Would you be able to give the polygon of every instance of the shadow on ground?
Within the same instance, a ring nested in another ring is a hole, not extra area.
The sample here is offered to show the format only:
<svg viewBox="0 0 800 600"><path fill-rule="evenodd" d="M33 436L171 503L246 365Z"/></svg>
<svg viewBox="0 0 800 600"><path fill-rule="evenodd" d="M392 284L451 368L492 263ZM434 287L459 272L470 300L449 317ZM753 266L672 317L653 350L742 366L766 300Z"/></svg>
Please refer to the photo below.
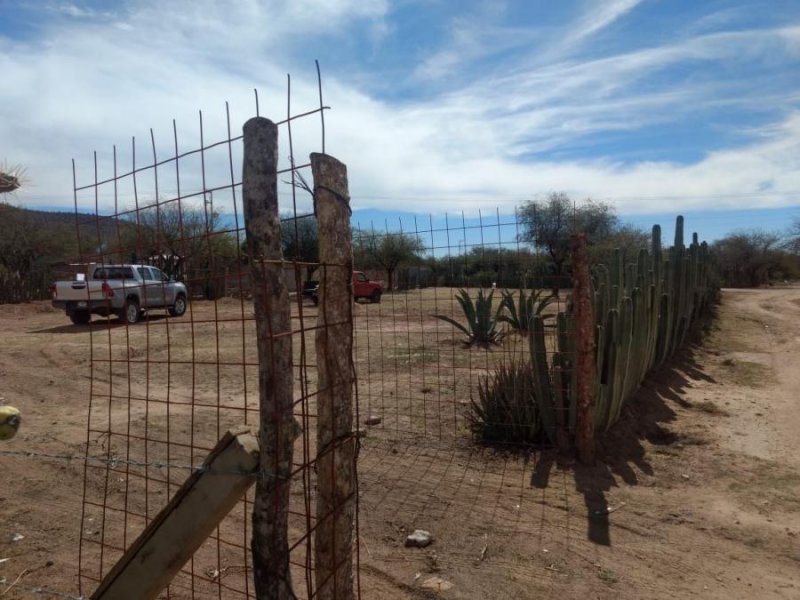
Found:
<svg viewBox="0 0 800 600"><path fill-rule="evenodd" d="M617 486L618 479L629 485L639 484L637 472L652 475L653 469L648 459L644 442L659 446L675 444L682 438L668 426L676 419L675 405L685 408L690 405L684 400L684 392L693 380L716 383L695 360L697 346L682 351L671 361L647 377L635 395L627 401L619 421L607 432L598 437L597 462L595 466L585 466L559 455L555 450L543 452L535 462L530 482L532 488L547 488L553 466L557 463L573 472L577 491L582 494L587 510L587 538L596 544L610 546L609 514L616 508L609 506L606 496L610 489Z"/></svg>
<svg viewBox="0 0 800 600"><path fill-rule="evenodd" d="M33 330L28 333L79 334L85 333L90 330L95 331L110 330L124 328L126 323L115 318L106 318L92 320L89 324L79 325L69 323L53 327ZM154 314L143 316L137 324L129 325L131 327L146 327L147 322L153 323L168 319L167 315Z"/></svg>

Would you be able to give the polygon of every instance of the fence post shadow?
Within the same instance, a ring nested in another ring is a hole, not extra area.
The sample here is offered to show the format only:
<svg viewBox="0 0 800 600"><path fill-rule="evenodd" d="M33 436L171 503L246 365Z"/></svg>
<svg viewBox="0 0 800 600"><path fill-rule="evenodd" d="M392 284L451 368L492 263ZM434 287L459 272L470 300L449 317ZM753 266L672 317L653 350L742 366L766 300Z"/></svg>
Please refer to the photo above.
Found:
<svg viewBox="0 0 800 600"><path fill-rule="evenodd" d="M555 462L555 451L546 451L539 453L538 458L535 462L531 475L530 485L535 488L540 489L546 489L549 484L549 480L552 469Z"/></svg>
<svg viewBox="0 0 800 600"><path fill-rule="evenodd" d="M611 546L611 542L609 518L609 507L605 493L616 484L614 477L606 465L599 464L595 466L588 466L576 464L574 470L574 478L576 486L576 490L582 494L587 512L587 539L596 544L606 546Z"/></svg>
<svg viewBox="0 0 800 600"><path fill-rule="evenodd" d="M538 489L547 489L555 465L564 471L570 471L575 483L575 491L581 494L586 508L587 539L597 545L612 546L612 526L610 515L616 508L610 505L606 494L621 481L630 486L639 485L641 475L654 476L655 470L649 460L645 442L656 447L680 442L682 436L668 426L676 420L675 406L686 408L690 406L683 397L685 389L694 381L714 381L694 359L693 348L689 347L646 378L642 385L626 405L619 421L607 432L597 436L598 460L594 466L583 465L573 460L565 461L555 449L539 452L531 470L530 487Z"/></svg>

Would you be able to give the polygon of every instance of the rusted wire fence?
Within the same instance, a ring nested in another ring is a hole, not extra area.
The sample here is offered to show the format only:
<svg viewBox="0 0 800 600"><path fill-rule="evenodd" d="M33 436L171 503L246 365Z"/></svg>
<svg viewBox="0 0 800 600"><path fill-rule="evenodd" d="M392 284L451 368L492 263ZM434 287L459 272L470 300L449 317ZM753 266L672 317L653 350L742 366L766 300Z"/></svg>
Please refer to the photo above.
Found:
<svg viewBox="0 0 800 600"><path fill-rule="evenodd" d="M362 538L369 546L360 563L371 588L399 591L398 575L418 588L441 592L456 587L465 598L532 597L558 593L560 573L594 561L598 547L611 546L612 532L608 515L622 502L614 491L617 478L636 481L633 466L588 468L574 465L574 455L591 466L595 458L594 439L616 423L646 374L682 348L689 330L706 314L714 295L705 243L683 244L683 218L677 218L675 243L662 253L660 227L629 249L603 248L602 238L588 239L570 214L561 234L548 241L536 235L535 221L523 216L497 213L417 218L381 224L355 224L355 267L386 286L379 302L365 300L355 305L355 353L364 437L359 464ZM423 554L399 546L418 528L431 534L434 542ZM634 548L617 543L616 552L635 552ZM404 254L402 266L394 259Z"/></svg>
<svg viewBox="0 0 800 600"><path fill-rule="evenodd" d="M356 223L354 237L356 267L385 289L379 304L366 298L355 305L356 352L362 413L373 422L372 429L449 441L471 436L473 399L478 399L478 386L500 366L528 364L531 348L528 319L539 311L544 321L541 352L552 355L557 330L555 315L565 310L572 282L570 271L556 275L546 256L534 248L527 238L525 221L517 215L501 215L496 210L488 217L449 216L416 218L408 222L398 221L395 226ZM389 273L386 267L399 252L397 248L405 248L404 260Z"/></svg>
<svg viewBox="0 0 800 600"><path fill-rule="evenodd" d="M124 285L103 299L106 314L87 323L91 369L78 572L78 595L92 595L145 529L153 525L190 475L214 472L204 461L226 432L250 428L261 436L258 472L234 472L255 484L198 548L161 596L167 598L297 598L413 597L418 587L435 592L469 584L465 597L529 596L550 589L549 573L592 554L592 544L608 544L608 532L574 518L572 506L583 503L594 512L592 482L547 481L553 464L539 449L592 451L582 440L597 429L597 399L605 399L604 419L617 412L653 361L665 359L685 338L689 324L706 303L700 244L674 251L671 270L661 273L660 242L653 241L652 260L612 253L613 267L589 282L590 261L578 222L569 213L547 252L530 215L487 213L418 217L389 224L351 223L346 167L325 153L322 85L317 107L294 113L290 90L284 119L251 119L240 136L226 107L222 139L207 140L202 112L195 133L199 145L184 149L176 123L168 143L151 139L94 159L88 169L75 164L75 213L94 212L94 226L77 225L79 256L70 267L112 288L129 267L145 280L144 298L131 296ZM293 123L320 120L315 147L299 147L293 138ZM633 338L647 347L647 360L630 360ZM634 326L633 310L654 326L665 322L664 331ZM614 360L604 358L613 331L627 339L614 344ZM667 292L668 284L692 281L687 293ZM418 529L433 535L432 550L419 537L408 535ZM68 305L77 324L89 306Z"/></svg>
<svg viewBox="0 0 800 600"><path fill-rule="evenodd" d="M504 295L517 307L520 294L540 293L534 305L547 320L541 351L552 357L557 329L549 324L565 306L569 277L549 274L541 256L524 243L518 218L496 215L492 223L461 221L457 228L431 226L414 230L416 253L396 272L395 289L387 289L385 271L379 294L351 302L350 293L362 294L353 269L377 273L366 245L379 239L411 237L405 232L366 233L356 226L353 242L354 267L341 237L347 232L346 188L318 183L320 173L313 174L317 215L284 214L283 228L296 236L306 220L319 223L319 258L314 262L280 254L275 236L260 235L273 244L267 253L243 224L277 222L278 206L267 216L240 209L240 183L233 177L229 190L214 187L215 202L230 192L236 221L230 226L197 228L197 239L182 233L169 248L147 238L176 204L178 223L194 212L213 210L182 195L119 214L119 241L129 234L137 243L97 257L81 257L86 264L125 262L125 256L146 256L166 274L173 268L188 286L218 284L207 279L231 242L230 261L219 278L238 278L236 295L191 297L184 317L168 317L153 310L138 324L94 319L90 324L92 380L80 562L81 593L89 592L101 582L137 536L156 517L225 431L277 421L283 450L272 455L261 449L273 468L263 469L253 490L206 541L168 587L168 597L256 597L259 581L292 580L292 592L301 597L349 598L360 593L359 555L376 542L364 539L352 548L356 494L355 481L344 487L334 479L355 457L355 434L364 445L361 502L381 515L392 502L381 504L381 488L390 480L382 469L395 463L395 445L424 440L414 448L450 453L450 462L478 440L473 401L501 365L529 363L530 337L507 322L496 322L494 339L465 346L464 336L441 316L462 322L464 315L456 295L461 287L473 300L480 290L493 300L489 311L494 320ZM357 375L353 409L324 413L325 396L340 398L353 383L335 379L345 372ZM348 556L347 568L321 572L320 539L331 540L333 557ZM396 479L397 516L424 500ZM125 176L138 179L149 169L136 167L132 172L76 191L76 197L112 184L118 189ZM335 226L325 225L320 195L326 194L328 207L339 212ZM259 573L257 539L271 540ZM271 402L291 407L279 417L264 410ZM254 510L268 523L261 531L249 520ZM354 346L350 353L342 327L352 327ZM284 521L268 518L285 502ZM310 274L319 284L318 290L304 284ZM379 581L369 576L367 586L380 589ZM269 487L269 481L288 481L289 485ZM178 172L182 159L176 154L173 165ZM413 464L398 475L414 474ZM162 165L152 170L163 180ZM325 485L324 472L335 477ZM447 240L462 235L453 247ZM517 325L527 325L520 313ZM326 488L337 492L326 498Z"/></svg>
<svg viewBox="0 0 800 600"><path fill-rule="evenodd" d="M588 237L581 229L578 203L558 226L561 230L547 240L537 236L536 216L516 214L453 218L449 216L399 220L395 226L355 225L355 263L366 275L382 281L359 283L357 273L353 289L381 284L384 295L356 305L356 353L362 409L375 430L445 440L474 436L477 441L498 445L542 442L565 450L588 443L595 430L607 430L619 417L622 406L647 374L681 347L694 323L706 313L715 293L707 246L694 235L691 244L684 243L683 218L678 216L674 245L663 251L660 226L655 225L649 240L644 232L629 248L610 247L601 234ZM528 401L538 407L532 414L519 412Z"/></svg>
<svg viewBox="0 0 800 600"><path fill-rule="evenodd" d="M226 107L224 139L207 140L205 117L200 113L197 148L183 148L176 123L169 144L158 140L153 132L143 148L135 139L126 153L115 148L108 161L96 156L88 175L76 165L75 204L78 213L89 210L114 220L114 231L97 227L91 245L100 251L81 256L90 280L93 265L130 264L153 283L146 287L154 299L129 298L106 319L91 320L91 383L79 565L79 593L92 593L139 535L167 505L191 472L203 472L202 462L225 432L248 426L261 437L261 467L251 477L255 484L176 575L165 592L167 598L347 598L359 596L353 555L356 491L342 486L342 469L353 471L356 446L347 411L330 411L332 395L341 400L352 387L352 367L338 363L325 369L316 362L343 345L337 338L347 335L351 315L334 314L343 301L349 307L350 260L304 260L298 251L281 256L281 248L298 235L311 210L341 203L338 197L321 197L336 186L329 182L314 191L305 183L327 175L311 174L312 162L297 163L294 157L324 150L324 109L320 85L319 106L296 113L289 90L286 116L273 122L259 117L246 124L243 138ZM305 305L301 285L311 266L323 274L319 306ZM293 138L293 124L318 119L320 131L315 147L299 147ZM348 229L326 225L339 246ZM186 312L175 296L176 279L183 283ZM323 541L332 535L341 541L331 548Z"/></svg>

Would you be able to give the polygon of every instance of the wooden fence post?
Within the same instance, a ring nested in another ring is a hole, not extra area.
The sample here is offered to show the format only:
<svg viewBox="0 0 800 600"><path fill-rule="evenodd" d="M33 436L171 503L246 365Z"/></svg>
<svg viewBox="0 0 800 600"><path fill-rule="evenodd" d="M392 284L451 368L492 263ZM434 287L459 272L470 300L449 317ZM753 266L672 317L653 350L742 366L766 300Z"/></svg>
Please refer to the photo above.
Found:
<svg viewBox="0 0 800 600"><path fill-rule="evenodd" d="M571 260L573 272L573 300L575 308L577 344L577 425L576 438L579 457L584 464L594 464L595 457L594 421L593 416L595 405L594 393L595 383L595 326L592 312L591 281L588 263L586 235L581 233L571 236Z"/></svg>
<svg viewBox="0 0 800 600"><path fill-rule="evenodd" d="M260 423L260 467L253 510L252 554L256 596L258 600L294 600L289 561L288 514L294 441L299 431L293 416L293 373L289 299L283 276L277 185L278 137L277 126L268 119L257 117L247 121L244 126L243 199L247 241L251 267L259 363Z"/></svg>
<svg viewBox="0 0 800 600"><path fill-rule="evenodd" d="M348 186L346 166L331 156L315 153L311 157L315 204L319 230L320 278L318 324L315 342L318 368L317 483L317 527L315 533L315 574L317 598L321 600L348 600L353 598L353 538L355 514L356 448L353 433L353 374L352 349L353 345L352 248Z"/></svg>

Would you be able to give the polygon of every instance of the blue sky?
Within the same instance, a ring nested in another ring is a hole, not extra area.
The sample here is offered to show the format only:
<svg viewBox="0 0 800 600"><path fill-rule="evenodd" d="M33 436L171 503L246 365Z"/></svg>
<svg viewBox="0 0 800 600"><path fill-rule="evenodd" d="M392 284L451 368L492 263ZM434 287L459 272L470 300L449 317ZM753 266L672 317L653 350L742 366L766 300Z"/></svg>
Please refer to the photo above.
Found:
<svg viewBox="0 0 800 600"><path fill-rule="evenodd" d="M130 139L134 135L148 153L151 127L162 157L172 142L172 119L176 118L182 143L189 147L198 140L197 110L203 110L207 141L224 137L224 102L229 100L234 131L254 112L252 89L258 88L262 114L279 119L285 114L286 73L292 73L293 105L299 110L316 106L315 57L321 60L324 82L328 151L347 163L356 221L385 223L416 215L508 214L520 203L562 190L577 200L590 197L614 203L622 219L643 224L672 221L677 212L687 214L687 226L711 240L731 230L756 227L778 229L800 215L800 2L787 0L603 0L457 2L441 0L196 0L192 2L0 0L0 161L27 166L28 185L12 201L27 207L72 207L71 157L76 159L80 184L93 176L92 151L97 150L101 176L110 172L111 147L117 144L120 162L130 161ZM296 157L320 149L317 121L295 130ZM109 199L103 196L100 210L109 210Z"/></svg>

